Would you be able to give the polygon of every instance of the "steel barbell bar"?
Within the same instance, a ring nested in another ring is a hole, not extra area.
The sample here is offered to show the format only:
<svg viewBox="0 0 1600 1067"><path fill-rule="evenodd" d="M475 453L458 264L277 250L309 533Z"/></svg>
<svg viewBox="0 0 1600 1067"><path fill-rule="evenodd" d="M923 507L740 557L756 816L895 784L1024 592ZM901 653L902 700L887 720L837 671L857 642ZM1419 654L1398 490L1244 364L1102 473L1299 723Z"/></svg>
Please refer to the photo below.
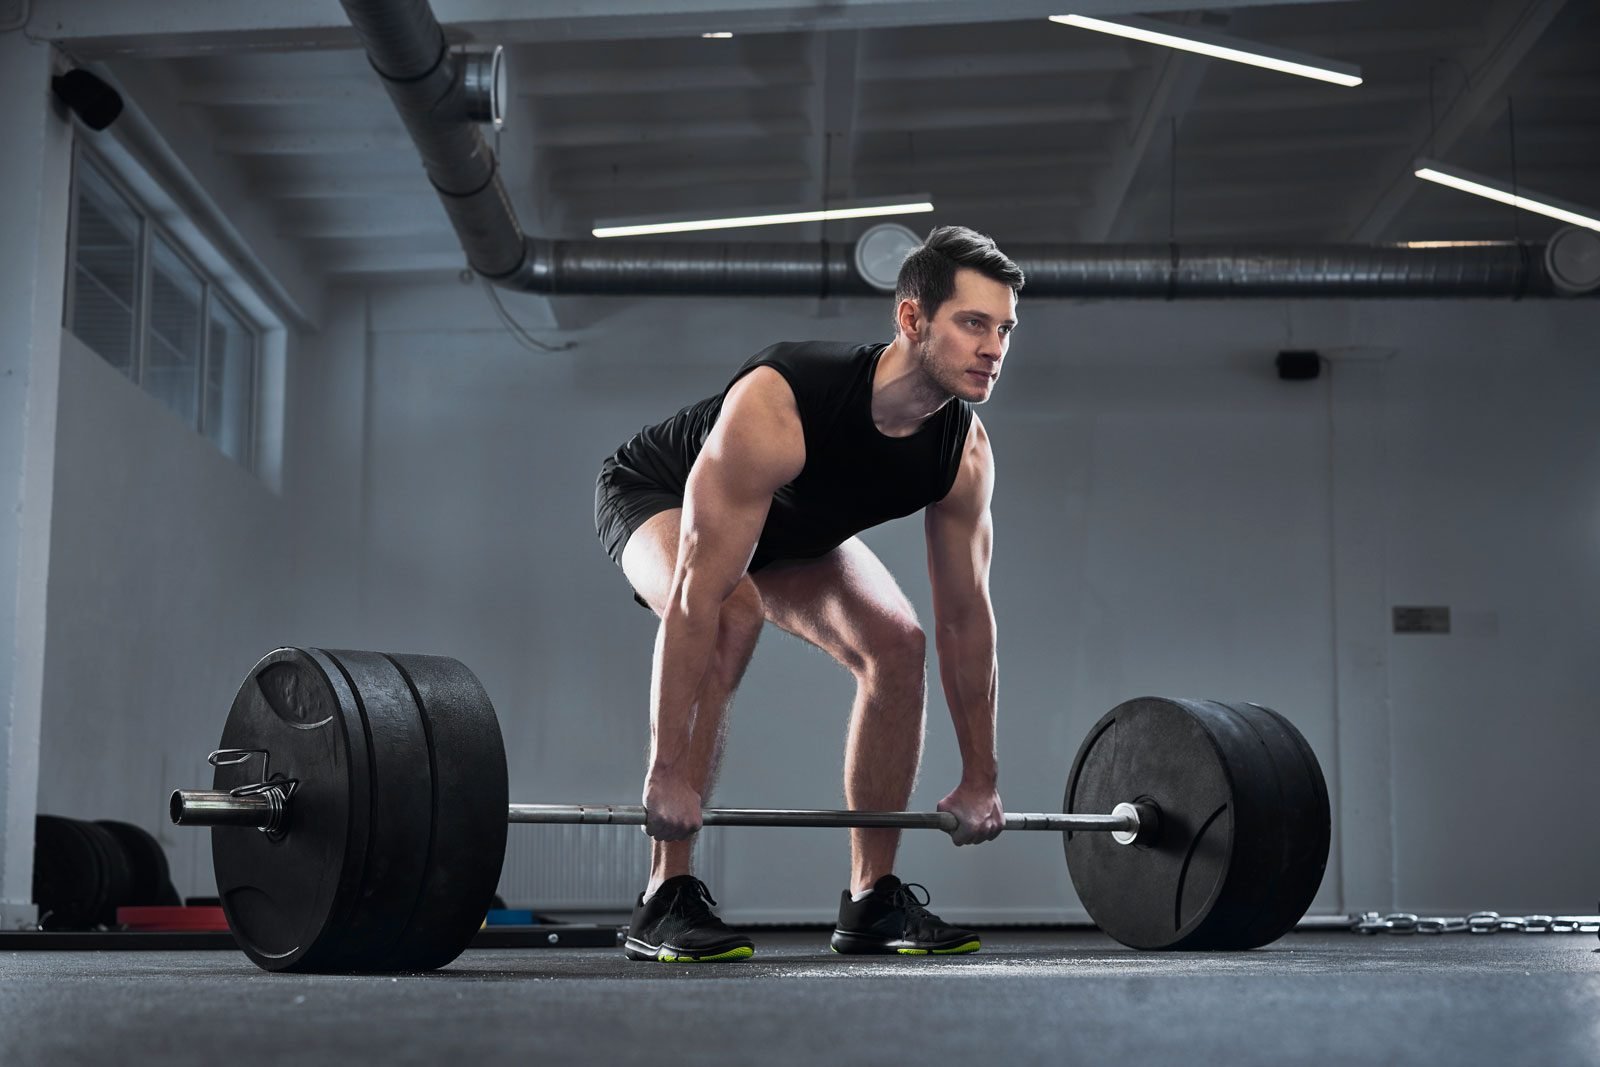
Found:
<svg viewBox="0 0 1600 1067"><path fill-rule="evenodd" d="M705 826L757 826L786 827L935 829L953 832L960 826L955 815L945 812L863 811L804 809L712 808L701 812ZM246 826L278 833L288 826L290 801L271 789L244 795L223 791L175 790L169 804L172 822L184 826ZM1111 814L1007 813L1004 818L1005 830L1074 831L1108 832L1122 845L1151 839L1160 815L1152 804L1124 803L1117 804ZM511 804L508 810L509 823L621 825L645 825L646 813L643 805Z"/></svg>

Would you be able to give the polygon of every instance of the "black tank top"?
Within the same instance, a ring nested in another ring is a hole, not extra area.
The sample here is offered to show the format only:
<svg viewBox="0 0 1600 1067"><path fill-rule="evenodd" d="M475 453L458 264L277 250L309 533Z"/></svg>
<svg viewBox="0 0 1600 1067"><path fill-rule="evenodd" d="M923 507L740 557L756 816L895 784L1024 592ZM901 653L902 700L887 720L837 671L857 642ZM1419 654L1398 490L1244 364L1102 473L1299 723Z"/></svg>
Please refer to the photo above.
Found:
<svg viewBox="0 0 1600 1067"><path fill-rule="evenodd" d="M770 346L743 364L728 387L757 367L768 366L782 374L795 396L807 453L802 473L776 492L749 569L752 573L777 560L817 557L828 552L858 532L921 509L945 497L956 479L972 417L971 405L953 399L909 437L893 438L878 432L871 415L871 391L875 369L886 344L851 345L826 342L787 342ZM726 389L633 436L613 457L617 467L662 488L682 495L691 468L720 412Z"/></svg>

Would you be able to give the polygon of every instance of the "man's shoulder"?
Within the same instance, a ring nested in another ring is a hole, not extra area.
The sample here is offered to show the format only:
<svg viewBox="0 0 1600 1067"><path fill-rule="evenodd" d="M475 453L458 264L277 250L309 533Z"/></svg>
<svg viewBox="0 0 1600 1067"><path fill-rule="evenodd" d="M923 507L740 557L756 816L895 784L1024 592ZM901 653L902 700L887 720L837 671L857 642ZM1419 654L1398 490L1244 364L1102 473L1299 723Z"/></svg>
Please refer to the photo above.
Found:
<svg viewBox="0 0 1600 1067"><path fill-rule="evenodd" d="M747 362L748 366L775 363L821 369L851 366L861 359L869 357L873 349L882 345L811 340L778 342L760 351Z"/></svg>

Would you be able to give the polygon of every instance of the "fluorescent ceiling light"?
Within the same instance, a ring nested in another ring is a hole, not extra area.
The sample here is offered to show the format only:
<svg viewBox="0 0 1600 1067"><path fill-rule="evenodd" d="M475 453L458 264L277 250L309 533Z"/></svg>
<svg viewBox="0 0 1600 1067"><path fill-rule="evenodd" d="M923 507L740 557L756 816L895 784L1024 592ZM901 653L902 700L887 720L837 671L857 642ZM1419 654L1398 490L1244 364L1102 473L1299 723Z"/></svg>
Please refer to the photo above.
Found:
<svg viewBox="0 0 1600 1067"><path fill-rule="evenodd" d="M720 31L716 32L707 32L700 34L703 39L732 39L734 36L733 32Z"/></svg>
<svg viewBox="0 0 1600 1067"><path fill-rule="evenodd" d="M1414 249L1461 248L1470 247L1507 247L1512 246L1517 242L1494 240L1417 240L1400 242L1399 247Z"/></svg>
<svg viewBox="0 0 1600 1067"><path fill-rule="evenodd" d="M597 238L620 237L787 224L929 212L935 210L931 202L921 201L870 206L707 219L625 225L599 226L590 231Z"/></svg>
<svg viewBox="0 0 1600 1067"><path fill-rule="evenodd" d="M1115 35L1147 43L1156 44L1350 87L1360 85L1362 81L1360 67L1274 47L1222 34L1143 17L1131 16L1112 20L1073 15L1048 16L1052 22Z"/></svg>
<svg viewBox="0 0 1600 1067"><path fill-rule="evenodd" d="M1510 184L1445 165L1429 159L1418 159L1415 163L1415 175L1419 178L1578 226L1600 231L1600 212L1539 194L1528 195L1528 190L1513 190Z"/></svg>

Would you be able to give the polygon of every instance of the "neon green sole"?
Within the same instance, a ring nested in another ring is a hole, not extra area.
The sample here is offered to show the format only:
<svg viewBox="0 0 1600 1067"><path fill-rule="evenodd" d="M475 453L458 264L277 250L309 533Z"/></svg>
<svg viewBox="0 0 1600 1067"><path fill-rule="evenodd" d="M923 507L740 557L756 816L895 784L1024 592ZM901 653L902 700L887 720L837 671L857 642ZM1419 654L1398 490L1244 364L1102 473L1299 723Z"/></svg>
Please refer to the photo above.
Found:
<svg viewBox="0 0 1600 1067"><path fill-rule="evenodd" d="M933 954L965 954L979 951L981 948L981 941L976 939L952 948L944 949L937 949L933 950Z"/></svg>
<svg viewBox="0 0 1600 1067"><path fill-rule="evenodd" d="M964 954L980 951L981 941L973 940L951 948L935 949L902 948L896 949L897 954L910 955L924 955L933 954L937 955Z"/></svg>
<svg viewBox="0 0 1600 1067"><path fill-rule="evenodd" d="M674 955L664 949L658 953L656 959L662 962L711 962L730 961L748 959L754 955L753 947L742 946L723 953L709 956Z"/></svg>
<svg viewBox="0 0 1600 1067"><path fill-rule="evenodd" d="M895 950L896 954L917 956L930 954L941 955L967 954L979 951L981 947L981 940L973 940L951 948L939 949L900 948ZM836 954L840 954L838 949L830 945L830 951Z"/></svg>

